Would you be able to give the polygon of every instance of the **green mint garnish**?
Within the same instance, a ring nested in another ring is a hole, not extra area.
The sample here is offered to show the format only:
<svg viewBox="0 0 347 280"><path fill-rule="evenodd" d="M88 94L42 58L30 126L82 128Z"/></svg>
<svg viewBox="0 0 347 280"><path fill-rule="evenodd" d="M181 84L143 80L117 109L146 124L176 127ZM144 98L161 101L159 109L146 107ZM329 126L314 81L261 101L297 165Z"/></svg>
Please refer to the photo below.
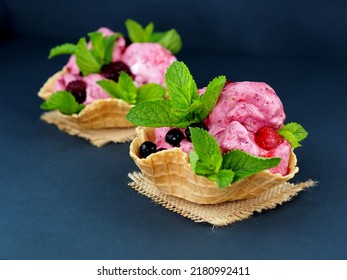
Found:
<svg viewBox="0 0 347 280"><path fill-rule="evenodd" d="M202 129L190 127L191 137L194 149L190 153L190 163L193 170L196 174L204 176L211 180L215 181L220 188L225 188L231 184L251 175L255 174L263 170L277 166L281 160L281 158L267 158L257 157L240 150L236 150L230 151L222 155L221 151L217 142L208 132Z"/></svg>
<svg viewBox="0 0 347 280"><path fill-rule="evenodd" d="M308 135L308 133L300 124L293 122L292 122L283 126L278 132L282 137L283 137L291 144L292 148L296 148L301 146L300 142L305 139Z"/></svg>
<svg viewBox="0 0 347 280"><path fill-rule="evenodd" d="M78 67L84 76L92 73L96 73L100 71L102 65L101 64L93 54L89 49L88 51L87 43L85 38L81 38L78 42L75 55L76 55L76 62L78 66Z"/></svg>
<svg viewBox="0 0 347 280"><path fill-rule="evenodd" d="M69 43L65 44L55 47L50 51L49 58L65 54L76 55L76 62L80 70L84 76L93 73L99 73L102 66L111 62L114 45L116 40L120 35L119 33L113 34L109 36L105 36L100 32L92 32L88 34L92 47L88 49L86 38L83 37L79 39L78 43L76 45Z"/></svg>
<svg viewBox="0 0 347 280"><path fill-rule="evenodd" d="M151 102L146 102L145 104L136 106L130 110L126 117L130 122L137 126L158 127L164 127L168 126L173 127L183 128L192 123L202 122L203 120L213 108L227 79L223 76L218 77L211 81L208 86L205 93L201 96L198 95L198 90L195 82L187 67L183 62L175 61L171 65L167 70L165 78L169 99L161 103L159 109L156 103L152 106ZM157 109L163 111L161 112L157 111Z"/></svg>
<svg viewBox="0 0 347 280"><path fill-rule="evenodd" d="M126 73L122 71L119 77L118 83L111 80L101 80L97 82L110 96L116 98L121 99L130 104L137 104L146 101L150 101L155 100L162 99L165 94L165 89L158 84L149 83L137 88L134 83L131 77Z"/></svg>
<svg viewBox="0 0 347 280"><path fill-rule="evenodd" d="M181 50L182 46L181 38L177 31L175 29L171 29L166 32L162 33L162 32L153 33L151 37L152 42L157 42L163 46L165 48L171 51L171 53L175 54L179 52Z"/></svg>
<svg viewBox="0 0 347 280"><path fill-rule="evenodd" d="M78 103L70 92L66 91L57 91L57 92L51 95L46 101L41 104L40 108L44 110L58 110L62 113L68 115L76 114L80 112L85 106L86 105L80 104Z"/></svg>
<svg viewBox="0 0 347 280"><path fill-rule="evenodd" d="M76 49L76 45L71 43L66 43L55 47L50 50L49 59L59 55L64 55L66 54L71 55L75 53Z"/></svg>
<svg viewBox="0 0 347 280"><path fill-rule="evenodd" d="M145 28L137 22L129 18L125 23L128 33L129 37L132 42L156 42L160 44L165 48L171 51L171 53L175 54L181 50L182 44L180 36L174 28L165 32L154 32L154 25L151 21Z"/></svg>

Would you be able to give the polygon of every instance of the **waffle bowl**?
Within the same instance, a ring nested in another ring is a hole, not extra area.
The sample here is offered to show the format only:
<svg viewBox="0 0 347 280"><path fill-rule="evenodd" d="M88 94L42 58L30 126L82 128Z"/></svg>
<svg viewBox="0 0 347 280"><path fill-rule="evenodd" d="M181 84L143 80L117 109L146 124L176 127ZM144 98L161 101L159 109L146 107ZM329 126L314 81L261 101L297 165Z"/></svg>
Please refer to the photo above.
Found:
<svg viewBox="0 0 347 280"><path fill-rule="evenodd" d="M167 150L152 154L144 159L138 157L139 146L145 141L150 141L154 142L154 128L149 128L139 127L136 130L137 136L132 142L130 146L130 155L137 165L145 178L153 184L157 189L166 194L199 204L216 204L229 201L243 200L256 197L284 183L293 177L298 171L296 157L292 150L289 165L290 174L283 176L279 174L272 174L270 171L266 170L245 178L231 185L224 189L219 189L215 183L202 176L196 175L190 167L188 155L178 148Z"/></svg>
<svg viewBox="0 0 347 280"><path fill-rule="evenodd" d="M41 117L41 119L50 124L54 124L61 130L71 135L75 135L87 139L95 146L100 147L110 142L118 143L129 142L136 136L135 127L125 119L125 116L133 105L131 105L119 99L113 98L96 100L90 104L87 105L79 114L67 115L61 113L57 110L44 113ZM58 78L66 72L66 68L64 68L49 78L39 91L38 96L45 100L47 100L54 92L54 85Z"/></svg>
<svg viewBox="0 0 347 280"><path fill-rule="evenodd" d="M79 114L67 115L62 114L58 112L61 118L62 118L66 121L69 121L83 129L96 129L113 128L117 127L122 128L133 127L133 125L129 122L124 117L129 111L132 106L125 102L119 99L113 98L103 99L97 100L86 106ZM63 70L58 72L48 79L47 81L39 91L38 96L45 100L47 100L54 92L54 85L58 78L66 72L65 67Z"/></svg>

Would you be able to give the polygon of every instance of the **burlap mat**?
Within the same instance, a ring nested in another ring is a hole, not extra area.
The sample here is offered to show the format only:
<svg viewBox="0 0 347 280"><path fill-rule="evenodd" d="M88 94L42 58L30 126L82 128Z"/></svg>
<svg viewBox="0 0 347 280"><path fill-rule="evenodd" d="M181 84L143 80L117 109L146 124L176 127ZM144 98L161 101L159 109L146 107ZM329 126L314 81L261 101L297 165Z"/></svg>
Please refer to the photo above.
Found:
<svg viewBox="0 0 347 280"><path fill-rule="evenodd" d="M74 122L67 120L69 119L62 118L60 114L56 111L45 112L41 117L41 119L50 124L54 124L61 130L69 134L74 136L78 136L88 140L95 146L100 147L110 142L119 143L130 142L136 135L135 128L117 128L95 129L84 129L80 127Z"/></svg>
<svg viewBox="0 0 347 280"><path fill-rule="evenodd" d="M162 193L148 180L139 172L128 173L129 178L134 181L129 183L130 188L131 187L141 194L146 196L155 202L170 210L199 223L205 222L217 226L225 226L249 217L255 212L260 212L264 210L275 208L276 206L288 201L296 195L302 190L316 185L316 182L310 180L298 184L284 183L254 198L211 205L202 205L187 201L186 200Z"/></svg>

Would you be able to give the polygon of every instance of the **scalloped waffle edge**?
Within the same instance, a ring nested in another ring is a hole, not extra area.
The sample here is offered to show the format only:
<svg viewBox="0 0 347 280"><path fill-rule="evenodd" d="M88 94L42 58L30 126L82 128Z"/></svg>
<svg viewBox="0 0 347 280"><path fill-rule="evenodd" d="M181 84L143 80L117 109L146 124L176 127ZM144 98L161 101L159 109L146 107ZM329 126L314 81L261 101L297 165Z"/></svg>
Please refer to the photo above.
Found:
<svg viewBox="0 0 347 280"><path fill-rule="evenodd" d="M188 155L178 148L175 148L154 153L143 159L138 157L139 146L146 140L154 142L154 128L136 127L137 136L132 142L130 146L130 155L145 177L156 187L164 193L196 203L201 204L215 204L230 201L241 200L255 197L285 182L294 177L298 170L296 156L292 150L289 165L290 173L285 176L278 174L272 174L270 171L266 170L243 179L235 183L224 189L219 189L215 183L202 176L196 175L191 168L189 162Z"/></svg>
<svg viewBox="0 0 347 280"><path fill-rule="evenodd" d="M66 121L68 121L81 129L93 129L116 128L122 128L135 127L125 119L125 115L127 114L132 106L125 102L119 99L113 98L103 99L97 100L86 106L79 114L67 115L61 114L59 111L58 114ZM60 71L51 76L45 83L39 91L38 96L45 100L49 98L54 92L54 85L58 78L66 72L66 68L62 68L64 69Z"/></svg>

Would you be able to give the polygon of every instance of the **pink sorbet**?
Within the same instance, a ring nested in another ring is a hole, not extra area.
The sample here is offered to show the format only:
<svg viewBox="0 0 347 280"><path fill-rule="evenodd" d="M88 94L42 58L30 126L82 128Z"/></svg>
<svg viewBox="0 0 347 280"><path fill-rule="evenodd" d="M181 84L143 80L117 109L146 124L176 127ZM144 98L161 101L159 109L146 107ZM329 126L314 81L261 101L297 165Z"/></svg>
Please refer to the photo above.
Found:
<svg viewBox="0 0 347 280"><path fill-rule="evenodd" d="M227 127L232 121L236 121L240 123L249 131L254 133L264 126L270 126L277 130L282 126L285 119L285 115L282 103L273 89L265 83L259 82L237 82L226 85L219 97L219 99L215 107L208 117L206 123L208 127L212 126Z"/></svg>
<svg viewBox="0 0 347 280"><path fill-rule="evenodd" d="M127 47L122 58L122 61L129 66L132 72L135 76L135 82L137 86L140 86L147 83L156 83L165 86L165 74L167 69L177 58L171 54L172 53L157 43L133 43Z"/></svg>
<svg viewBox="0 0 347 280"><path fill-rule="evenodd" d="M290 144L286 140L277 147L269 151L264 150L258 146L254 139L254 134L261 128L265 126L269 126L277 130L282 127L285 119L285 115L282 104L276 93L271 87L264 83L256 82L239 82L227 84L220 95L216 105L204 122L208 128L210 133L217 141L223 153L233 150L238 149L257 156L268 157L278 157L282 158L281 163L276 167L269 170L273 173L288 174L288 165L290 157L291 148ZM158 148L169 149L173 147L165 141L165 135L171 128L155 128L156 144ZM181 143L180 147L183 151L188 153L193 148L191 143L185 139ZM198 92L203 95L204 88Z"/></svg>

